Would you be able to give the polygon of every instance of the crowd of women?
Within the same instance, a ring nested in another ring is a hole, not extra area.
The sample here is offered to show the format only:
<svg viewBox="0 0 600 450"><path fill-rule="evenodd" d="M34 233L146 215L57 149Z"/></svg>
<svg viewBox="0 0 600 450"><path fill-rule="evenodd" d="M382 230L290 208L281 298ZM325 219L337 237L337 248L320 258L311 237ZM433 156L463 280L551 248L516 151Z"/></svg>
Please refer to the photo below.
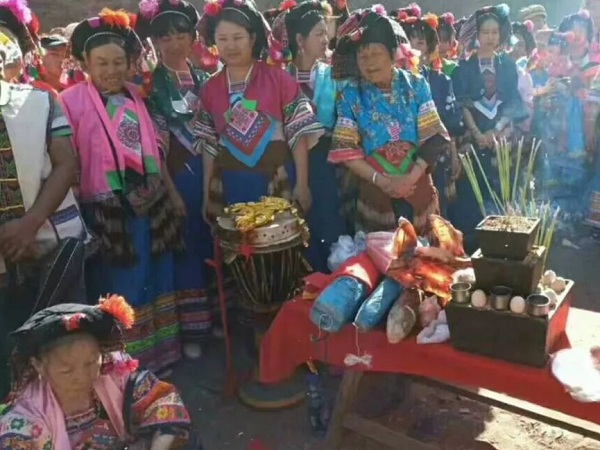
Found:
<svg viewBox="0 0 600 450"><path fill-rule="evenodd" d="M494 146L503 138L512 143L541 139L543 144L535 167L537 198L560 206L564 223L600 226L600 166L596 167L600 89L595 75L600 67L600 0L586 0L579 11L564 18L555 30L547 24L545 7L531 4L512 17L506 4L484 7L458 21L451 12L424 15L417 3L388 12L380 5L351 11L345 0L284 2L277 8L261 12L251 0L210 0L201 12L185 0L141 0L137 11L103 9L97 16L41 34L39 21L24 0L0 0L0 53L3 71L0 91L0 295L3 369L13 350L13 397L28 392L30 402L43 398L46 375L53 391L64 392L68 411L60 433L44 434L19 416L2 429L14 441L0 441L3 448L33 448L17 440L27 436L56 443L70 439L74 448L95 448L80 425L91 417L69 416L68 412L80 412L72 376L99 385L92 412L93 434L106 430L119 440L127 424L120 412L111 410L104 400L105 390L118 389L107 374L98 383L95 355L102 354L102 374L117 370L107 340L125 305L109 319L104 307L83 305L110 292L127 298L135 312L135 322L121 336L128 353L162 379L181 358L199 359L202 344L213 335L209 259L213 248L211 228L227 204L255 201L266 194L295 200L312 233L306 256L315 270L325 271L330 246L343 234L392 229L400 216L408 217L418 229L432 212L446 217L464 233L467 248L472 248L472 231L482 217L471 183L461 170L460 153L475 152L490 183L498 183ZM147 397L156 387L162 394L156 414L137 411L153 425L170 424L165 433L171 446L189 420L175 393L146 373L132 404L152 409ZM7 346L6 333L16 330L17 348ZM82 329L85 337L67 341L71 331ZM62 360L67 369L52 366L49 354ZM78 346L77 357L64 350Z"/></svg>

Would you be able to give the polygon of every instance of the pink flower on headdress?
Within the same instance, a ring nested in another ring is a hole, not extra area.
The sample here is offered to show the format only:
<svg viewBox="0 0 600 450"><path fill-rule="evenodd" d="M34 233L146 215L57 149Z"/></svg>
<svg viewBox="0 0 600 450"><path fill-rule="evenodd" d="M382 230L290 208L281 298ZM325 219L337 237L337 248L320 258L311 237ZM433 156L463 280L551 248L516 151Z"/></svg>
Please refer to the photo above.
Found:
<svg viewBox="0 0 600 450"><path fill-rule="evenodd" d="M527 20L523 22L523 25L527 31L531 33L533 32L535 28L534 24L531 20Z"/></svg>
<svg viewBox="0 0 600 450"><path fill-rule="evenodd" d="M371 10L377 14L382 16L386 16L387 14L387 13L384 6L381 4L376 4L372 6Z"/></svg>
<svg viewBox="0 0 600 450"><path fill-rule="evenodd" d="M447 12L443 14L439 17L448 25L454 25L455 21L455 17L453 13L451 12Z"/></svg>
<svg viewBox="0 0 600 450"><path fill-rule="evenodd" d="M419 5L415 3L411 3L409 6L413 16L416 17L421 17L422 13L421 9Z"/></svg>
<svg viewBox="0 0 600 450"><path fill-rule="evenodd" d="M210 16L215 16L219 14L220 13L222 8L220 3L217 1L211 1L206 3L203 10L205 15Z"/></svg>
<svg viewBox="0 0 600 450"><path fill-rule="evenodd" d="M158 0L142 0L139 4L139 9L140 13L144 18L149 20L156 16L159 12L160 6Z"/></svg>
<svg viewBox="0 0 600 450"><path fill-rule="evenodd" d="M26 0L0 0L0 8L5 8L9 10L21 24L28 25L32 21L33 17L31 9L30 9Z"/></svg>
<svg viewBox="0 0 600 450"><path fill-rule="evenodd" d="M96 28L100 26L101 25L101 21L99 17L93 17L95 18L88 19L88 24L89 24L91 28Z"/></svg>

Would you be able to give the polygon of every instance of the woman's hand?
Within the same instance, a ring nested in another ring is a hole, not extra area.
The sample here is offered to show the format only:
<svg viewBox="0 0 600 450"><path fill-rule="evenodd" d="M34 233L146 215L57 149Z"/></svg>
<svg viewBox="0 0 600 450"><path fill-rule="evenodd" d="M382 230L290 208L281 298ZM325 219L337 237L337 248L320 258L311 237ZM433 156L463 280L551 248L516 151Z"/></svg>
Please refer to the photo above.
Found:
<svg viewBox="0 0 600 450"><path fill-rule="evenodd" d="M391 187L392 192L390 196L397 199L402 198L406 198L413 194L415 190L416 186L415 180L409 175L397 175L390 177L391 181Z"/></svg>
<svg viewBox="0 0 600 450"><path fill-rule="evenodd" d="M31 253L39 227L25 216L23 218L10 221L0 227L0 254L7 260L11 262L18 262L22 260Z"/></svg>
<svg viewBox="0 0 600 450"><path fill-rule="evenodd" d="M296 184L295 189L294 187L293 197L298 203L301 206L303 213L307 213L309 211L312 204L312 198L310 190L307 184Z"/></svg>

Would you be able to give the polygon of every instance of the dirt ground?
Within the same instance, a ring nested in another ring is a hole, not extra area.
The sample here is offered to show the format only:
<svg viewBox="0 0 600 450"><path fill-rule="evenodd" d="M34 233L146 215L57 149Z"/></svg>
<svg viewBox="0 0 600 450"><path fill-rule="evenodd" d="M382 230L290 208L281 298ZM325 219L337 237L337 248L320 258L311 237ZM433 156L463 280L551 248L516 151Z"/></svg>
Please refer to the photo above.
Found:
<svg viewBox="0 0 600 450"><path fill-rule="evenodd" d="M406 431L413 437L425 442L435 442L444 450L600 450L600 442L491 407L439 390L419 385L412 385L409 395L404 402L377 419L393 429ZM251 411L233 399L222 399L224 364L222 344L217 341L206 349L205 355L200 363L185 362L176 372L173 380L180 388L192 414L196 429L203 435L205 450L328 450L323 442L311 437L305 405L290 410L268 413ZM560 275L574 280L576 284L574 307L600 313L600 302L596 294L600 287L598 267L600 260L600 243L585 238L562 243L562 238L557 238L548 265ZM349 436L344 446L345 450L385 450L381 445L362 441L354 436ZM599 325L596 333L576 337L588 344L599 343L600 331ZM333 400L339 379L329 378L328 396ZM260 442L264 447L251 447L252 440ZM237 361L239 365L247 367L248 363Z"/></svg>

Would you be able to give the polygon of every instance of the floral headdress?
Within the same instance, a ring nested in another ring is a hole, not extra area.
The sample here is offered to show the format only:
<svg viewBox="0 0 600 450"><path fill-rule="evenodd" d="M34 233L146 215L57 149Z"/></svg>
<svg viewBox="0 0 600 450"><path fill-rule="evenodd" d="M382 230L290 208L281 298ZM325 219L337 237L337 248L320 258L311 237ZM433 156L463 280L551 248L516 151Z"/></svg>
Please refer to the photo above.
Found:
<svg viewBox="0 0 600 450"><path fill-rule="evenodd" d="M252 0L209 0L204 7L203 14L198 25L198 30L203 41L209 46L215 45L215 41L214 37L216 26L222 14L227 11L235 11L243 17L247 22L249 27L254 31L256 38L253 50L254 56L259 58L266 55L271 39L271 29L268 23L264 17L258 10L255 4Z"/></svg>
<svg viewBox="0 0 600 450"><path fill-rule="evenodd" d="M200 19L199 13L192 3L182 0L141 0L138 5L138 22L136 27L136 31L141 39L145 39L153 35L153 30L157 22L161 17L170 16L179 16L189 23L191 30L195 29Z"/></svg>
<svg viewBox="0 0 600 450"><path fill-rule="evenodd" d="M333 13L333 9L327 1L309 0L298 4L293 0L285 0L279 7L280 12L273 23L272 30L272 38L269 55L269 60L274 63L286 63L291 61L293 57L293 45L290 41L290 35L293 40L295 33L301 31L305 27L311 28L322 18L331 17Z"/></svg>
<svg viewBox="0 0 600 450"><path fill-rule="evenodd" d="M397 19L403 28L409 40L415 34L424 36L427 43L427 55L430 61L432 69L438 71L442 69L442 61L439 55L438 50L439 39L438 34L439 19L435 14L429 13L424 16L411 16L404 14L398 14Z"/></svg>
<svg viewBox="0 0 600 450"><path fill-rule="evenodd" d="M533 33L534 31L534 24L530 19L522 23L520 22L512 22L512 35L510 41L511 47L513 47L517 44L518 40L517 35L521 35L523 37L527 53L529 56L533 53L537 46L535 38Z"/></svg>
<svg viewBox="0 0 600 450"><path fill-rule="evenodd" d="M361 77L356 61L356 51L361 44L374 29L386 36L386 46L395 52L394 57L397 66L416 73L418 69L418 53L411 48L405 32L398 22L390 18L382 5L375 5L371 8L354 12L338 31L336 50L332 58L332 77L338 80Z"/></svg>
<svg viewBox="0 0 600 450"><path fill-rule="evenodd" d="M459 44L464 54L461 56L468 58L479 46L478 35L479 29L485 19L490 16L494 18L498 21L500 28L500 40L499 45L502 47L507 44L511 36L510 8L505 3L494 6L489 6L481 8L471 15L461 27L459 34Z"/></svg>
<svg viewBox="0 0 600 450"><path fill-rule="evenodd" d="M451 12L446 12L439 16L438 37L440 41L450 41L451 47L447 54L442 56L452 59L456 59L458 56L458 42L456 38L457 33L456 28L456 20L454 14Z"/></svg>
<svg viewBox="0 0 600 450"><path fill-rule="evenodd" d="M587 42L582 42L579 44L584 45L592 42L594 37L594 26L593 21L588 10L580 10L579 12L565 17L559 24L558 31L562 33L566 33L572 31L576 25L583 25L586 29L588 38Z"/></svg>
<svg viewBox="0 0 600 450"><path fill-rule="evenodd" d="M11 397L14 398L35 376L35 372L31 366L30 361L31 357L36 357L44 346L63 337L76 333L87 333L97 339L104 354L114 351L122 351L124 345L122 335L123 330L129 329L133 326L135 318L133 309L122 296L113 295L106 298L101 298L96 306L81 304L60 304L40 311L32 316L18 329L10 335L16 345L11 361L15 383ZM115 361L109 359L104 362L103 371L117 369ZM127 359L121 369L126 370L133 370L138 363Z"/></svg>
<svg viewBox="0 0 600 450"><path fill-rule="evenodd" d="M62 73L60 80L61 85L65 89L80 82L84 81L88 78L80 66L88 45L95 37L103 35L111 35L122 40L137 64L144 51L144 47L134 29L137 22L137 15L121 10L116 11L105 8L95 17L84 20L76 25L69 39L68 56L63 62Z"/></svg>

